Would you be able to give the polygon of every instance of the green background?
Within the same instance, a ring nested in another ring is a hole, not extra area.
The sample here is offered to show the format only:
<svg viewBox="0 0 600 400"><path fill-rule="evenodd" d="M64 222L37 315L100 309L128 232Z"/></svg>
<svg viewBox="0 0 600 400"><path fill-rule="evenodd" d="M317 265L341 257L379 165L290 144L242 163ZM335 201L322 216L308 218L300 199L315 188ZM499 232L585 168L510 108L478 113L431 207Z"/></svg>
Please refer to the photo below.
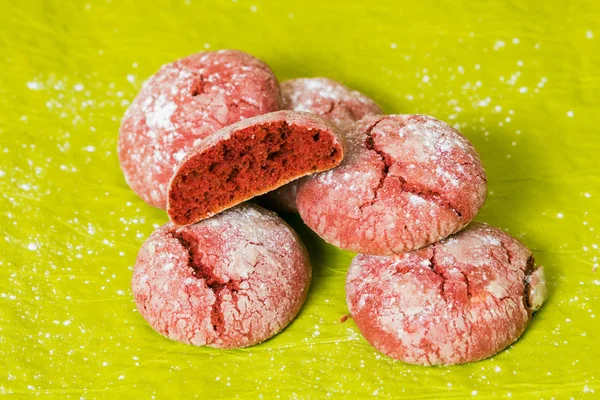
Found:
<svg viewBox="0 0 600 400"><path fill-rule="evenodd" d="M220 1L2 1L0 7L0 395L90 398L355 398L377 395L381 397L590 398L600 395L600 272L596 272L599 257L600 135L597 121L600 103L600 8L595 2L535 1L482 2L421 0L416 2L310 1L265 2L256 0ZM367 93L389 113L428 113L456 125L470 138L480 153L489 175L489 198L478 219L506 229L533 249L538 262L547 269L550 300L535 316L528 331L513 347L490 359L465 366L427 368L407 365L381 356L363 340L352 320L339 323L345 313L344 276L352 255L325 244L308 231L297 218L288 218L308 244L314 266L314 279L309 298L299 317L281 334L259 346L231 351L196 348L172 342L153 332L136 311L129 286L131 270L141 243L167 216L142 202L127 186L119 170L116 149L118 122L143 81L165 63L203 49L240 48L268 62L280 79L304 76L328 76Z"/></svg>

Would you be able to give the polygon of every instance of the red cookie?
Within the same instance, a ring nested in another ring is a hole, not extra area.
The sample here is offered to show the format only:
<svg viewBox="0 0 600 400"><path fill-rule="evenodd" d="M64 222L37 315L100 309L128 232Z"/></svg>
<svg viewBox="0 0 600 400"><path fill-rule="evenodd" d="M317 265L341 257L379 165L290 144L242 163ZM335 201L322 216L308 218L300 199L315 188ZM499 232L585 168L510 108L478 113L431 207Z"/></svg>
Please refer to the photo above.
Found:
<svg viewBox="0 0 600 400"><path fill-rule="evenodd" d="M282 96L285 109L310 112L321 116L342 127L369 115L383 114L381 108L369 97L329 78L299 78L285 81L281 83ZM296 197L297 187L300 181L294 181L266 195L265 201L272 207L280 211L291 212L297 212Z"/></svg>
<svg viewBox="0 0 600 400"><path fill-rule="evenodd" d="M368 115L382 114L382 110L371 98L340 83L331 79L319 77L315 78L301 78L288 80L281 83L281 87L284 109L309 112L322 116L340 127L361 119Z"/></svg>
<svg viewBox="0 0 600 400"><path fill-rule="evenodd" d="M347 127L344 132L348 145L344 161L335 169L308 177L298 187L297 202L300 215L306 224L326 241L344 249L367 254L388 255L414 250L437 241L463 228L474 218L486 200L486 176L478 155L468 140L452 127L432 117L423 115L389 115L385 116L369 116Z"/></svg>
<svg viewBox="0 0 600 400"><path fill-rule="evenodd" d="M172 222L178 225L194 223L258 195L268 192L302 176L332 168L339 164L343 157L343 146L336 126L313 114L288 111L279 111L244 120L221 130L202 141L190 151L179 166L169 186L167 211Z"/></svg>
<svg viewBox="0 0 600 400"><path fill-rule="evenodd" d="M222 128L243 119L280 109L280 88L274 75L266 64L250 55L239 51L224 50L222 51L198 53L163 66L158 72L147 81L128 109L121 123L118 149L121 166L128 184L145 202L160 208L166 209L168 184L178 164L190 149L202 139Z"/></svg>
<svg viewBox="0 0 600 400"><path fill-rule="evenodd" d="M349 310L359 329L368 342L384 354L411 364L432 365L451 365L476 361L492 356L516 341L526 328L534 311L540 308L546 297L546 285L543 268L535 266L531 252L521 243L499 229L481 223L474 223L458 234L422 249L396 257L356 255L348 272L346 287Z"/></svg>
<svg viewBox="0 0 600 400"><path fill-rule="evenodd" d="M274 213L250 204L244 204L199 223L179 228L170 223L165 224L151 235L139 252L132 279L132 289L139 312L155 330L170 339L193 345L223 348L237 348L257 344L275 335L287 326L298 313L306 297L311 279L311 266L306 249L294 231Z"/></svg>

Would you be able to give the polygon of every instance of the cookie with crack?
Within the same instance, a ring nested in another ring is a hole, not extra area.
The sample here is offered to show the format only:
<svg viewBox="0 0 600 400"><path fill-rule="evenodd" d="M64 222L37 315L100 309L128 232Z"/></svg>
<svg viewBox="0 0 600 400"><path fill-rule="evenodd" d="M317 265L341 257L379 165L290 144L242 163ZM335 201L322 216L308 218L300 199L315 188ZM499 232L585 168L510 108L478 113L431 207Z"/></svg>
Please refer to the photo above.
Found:
<svg viewBox="0 0 600 400"><path fill-rule="evenodd" d="M281 87L283 102L283 108L289 110L310 112L327 119L341 127L363 118L368 115L382 114L382 110L371 98L332 79L320 77L300 78L287 80L281 83Z"/></svg>
<svg viewBox="0 0 600 400"><path fill-rule="evenodd" d="M320 77L300 78L287 80L281 83L281 87L284 109L296 111L303 111L313 113L329 120L338 126L343 127L366 116L382 114L381 108L369 97L334 80ZM297 180L265 195L263 200L266 205L278 211L297 212L296 197L297 187L302 180Z"/></svg>
<svg viewBox="0 0 600 400"><path fill-rule="evenodd" d="M128 185L146 202L161 209L166 209L168 184L178 164L192 147L198 144L200 140L227 126L244 119L270 112L279 110L281 106L281 96L279 84L271 69L264 62L244 52L233 50L197 53L162 66L159 71L146 82L126 112L120 125L118 148L120 164Z"/></svg>
<svg viewBox="0 0 600 400"><path fill-rule="evenodd" d="M251 204L245 203L197 224L180 227L167 223L154 232L141 247L135 266L132 281L132 289L139 312L156 331L173 340L194 345L221 348L239 348L257 344L273 336L285 328L299 312L306 297L311 279L311 268L307 251L294 231L274 213Z"/></svg>
<svg viewBox="0 0 600 400"><path fill-rule="evenodd" d="M533 313L540 308L546 298L546 282L543 268L535 265L531 252L520 242L499 229L480 223L474 223L455 235L419 250L395 257L358 255L352 261L346 280L346 297L350 313L366 340L382 353L411 364L430 365L451 365L477 361L496 354L517 340L529 324Z"/></svg>
<svg viewBox="0 0 600 400"><path fill-rule="evenodd" d="M305 223L326 241L346 250L375 255L392 255L414 250L435 242L460 230L474 218L485 201L487 186L486 175L478 155L471 143L459 132L447 124L432 117L424 115L388 115L384 116L369 116L346 127L343 134L346 138L348 147L343 162L334 169L308 177L298 186L296 198L299 212Z"/></svg>

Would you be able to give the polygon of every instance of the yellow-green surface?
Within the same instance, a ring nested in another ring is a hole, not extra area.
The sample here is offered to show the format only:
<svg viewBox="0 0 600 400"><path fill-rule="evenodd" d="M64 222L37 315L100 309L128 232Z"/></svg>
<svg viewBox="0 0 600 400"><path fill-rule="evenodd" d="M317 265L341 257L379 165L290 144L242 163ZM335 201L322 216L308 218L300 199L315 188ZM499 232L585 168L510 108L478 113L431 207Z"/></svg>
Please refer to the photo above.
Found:
<svg viewBox="0 0 600 400"><path fill-rule="evenodd" d="M90 398L358 398L376 394L382 397L585 398L600 396L600 274L597 270L600 238L600 136L598 125L600 98L600 7L594 2L543 1L472 2L422 0L415 3L347 1L172 1L0 1L0 395ZM506 229L529 245L548 272L550 298L521 339L510 349L486 361L464 366L427 368L406 365L381 356L362 339L353 321L338 322L347 311L344 299L344 275L352 256L322 242L291 218L310 248L315 274L309 298L299 317L280 335L257 347L231 351L196 348L169 341L151 330L136 311L128 284L138 248L154 227L167 221L165 213L144 204L127 186L119 170L116 151L118 122L143 81L164 63L203 49L239 48L268 61L279 78L326 75L372 95L388 113L428 113L459 126L478 148L489 174L489 198L478 218Z"/></svg>

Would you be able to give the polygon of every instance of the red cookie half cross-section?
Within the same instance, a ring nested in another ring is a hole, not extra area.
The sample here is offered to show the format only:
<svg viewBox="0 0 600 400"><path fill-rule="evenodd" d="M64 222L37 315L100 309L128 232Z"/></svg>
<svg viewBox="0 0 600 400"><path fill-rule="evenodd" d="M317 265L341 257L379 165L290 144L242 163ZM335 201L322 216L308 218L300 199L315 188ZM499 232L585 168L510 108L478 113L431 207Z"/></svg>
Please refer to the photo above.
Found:
<svg viewBox="0 0 600 400"><path fill-rule="evenodd" d="M179 166L169 186L167 211L172 222L180 226L199 221L251 198L275 189L293 180L312 173L331 169L343 161L343 141L336 126L320 117L309 113L286 111L279 111L248 119L223 129L203 141L189 153Z"/></svg>

